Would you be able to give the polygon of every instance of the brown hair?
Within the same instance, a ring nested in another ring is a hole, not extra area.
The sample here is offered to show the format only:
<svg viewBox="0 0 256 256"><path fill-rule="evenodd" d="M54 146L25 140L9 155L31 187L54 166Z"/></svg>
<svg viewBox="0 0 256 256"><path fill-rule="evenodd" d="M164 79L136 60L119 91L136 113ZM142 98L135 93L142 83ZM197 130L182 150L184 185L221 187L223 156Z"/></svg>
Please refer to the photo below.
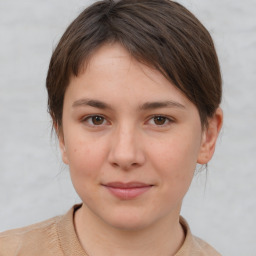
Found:
<svg viewBox="0 0 256 256"><path fill-rule="evenodd" d="M60 128L62 124L62 116L64 96L71 76L78 76L84 63L95 50L105 43L112 42L118 42L137 60L157 69L195 104L198 109L200 115L202 126L207 125L207 118L212 117L220 103L222 91L220 67L212 38L207 30L194 15L181 5L173 1L167 0L104 0L99 1L85 9L70 25L63 35L54 51L50 63L46 83L48 94L48 109L54 123Z"/></svg>

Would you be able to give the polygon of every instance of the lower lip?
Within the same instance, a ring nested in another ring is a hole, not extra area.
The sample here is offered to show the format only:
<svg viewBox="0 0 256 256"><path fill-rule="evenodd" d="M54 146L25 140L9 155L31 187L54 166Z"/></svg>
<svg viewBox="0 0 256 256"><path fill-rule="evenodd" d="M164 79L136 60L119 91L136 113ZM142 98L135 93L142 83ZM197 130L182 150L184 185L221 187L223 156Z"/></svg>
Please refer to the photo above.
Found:
<svg viewBox="0 0 256 256"><path fill-rule="evenodd" d="M110 187L106 186L107 189L115 196L120 199L124 200L128 200L133 199L143 194L149 190L152 186L139 187L129 188L122 188Z"/></svg>

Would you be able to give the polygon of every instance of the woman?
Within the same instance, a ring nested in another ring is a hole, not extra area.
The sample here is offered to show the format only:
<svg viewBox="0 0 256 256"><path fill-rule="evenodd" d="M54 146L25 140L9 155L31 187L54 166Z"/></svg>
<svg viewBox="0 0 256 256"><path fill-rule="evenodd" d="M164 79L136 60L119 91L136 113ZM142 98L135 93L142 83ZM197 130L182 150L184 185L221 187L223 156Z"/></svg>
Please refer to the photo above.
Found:
<svg viewBox="0 0 256 256"><path fill-rule="evenodd" d="M197 164L207 164L214 152L216 141L222 124L223 114L219 107L221 100L221 78L218 60L211 37L202 24L186 9L178 3L167 0L124 0L118 1L102 0L84 10L71 24L63 35L52 56L47 77L48 104L54 128L58 136L63 162L69 166L72 182L83 203L73 207L67 214L24 228L5 232L0 235L0 255L85 255L89 256L116 255L219 255L212 247L202 240L193 236L186 221L180 215L182 200L190 185Z"/></svg>

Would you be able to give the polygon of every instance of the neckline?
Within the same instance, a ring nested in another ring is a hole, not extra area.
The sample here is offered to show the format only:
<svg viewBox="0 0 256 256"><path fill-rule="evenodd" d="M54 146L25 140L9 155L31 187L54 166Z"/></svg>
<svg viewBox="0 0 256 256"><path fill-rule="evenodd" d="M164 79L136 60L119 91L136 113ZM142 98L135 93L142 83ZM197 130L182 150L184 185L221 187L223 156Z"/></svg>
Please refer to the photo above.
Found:
<svg viewBox="0 0 256 256"><path fill-rule="evenodd" d="M83 204L77 204L72 207L69 211L58 220L57 225L57 231L59 239L60 246L62 251L65 256L89 256L85 251L80 242L75 229L74 218L75 213ZM175 255L176 256L188 256L192 249L190 244L193 244L193 237L190 230L189 226L185 219L180 215L180 223L184 231L185 237L183 244Z"/></svg>

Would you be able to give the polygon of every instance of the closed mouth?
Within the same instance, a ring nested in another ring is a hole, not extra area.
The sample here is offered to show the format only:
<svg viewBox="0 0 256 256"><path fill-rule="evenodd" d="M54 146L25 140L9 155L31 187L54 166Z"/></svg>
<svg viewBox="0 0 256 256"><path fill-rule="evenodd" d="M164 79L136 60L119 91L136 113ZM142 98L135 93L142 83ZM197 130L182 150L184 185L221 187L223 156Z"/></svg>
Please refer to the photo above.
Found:
<svg viewBox="0 0 256 256"><path fill-rule="evenodd" d="M130 182L126 183L120 182L111 182L104 185L104 186L108 187L124 189L140 188L152 186L151 184L148 184L140 182Z"/></svg>
<svg viewBox="0 0 256 256"><path fill-rule="evenodd" d="M127 200L134 199L138 197L143 194L150 189L154 185L138 182L130 182L126 183L120 182L112 182L102 185L113 195L118 198L122 200Z"/></svg>

